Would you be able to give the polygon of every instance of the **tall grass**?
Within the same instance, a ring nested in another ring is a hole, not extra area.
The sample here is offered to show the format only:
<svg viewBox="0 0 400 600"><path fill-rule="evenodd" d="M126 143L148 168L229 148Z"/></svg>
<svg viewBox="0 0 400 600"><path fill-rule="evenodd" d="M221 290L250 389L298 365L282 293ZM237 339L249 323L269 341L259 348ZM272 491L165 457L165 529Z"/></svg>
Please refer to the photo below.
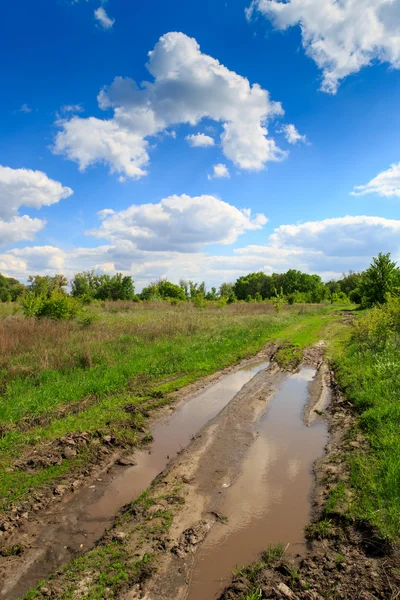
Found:
<svg viewBox="0 0 400 600"><path fill-rule="evenodd" d="M386 307L372 309L362 317L356 326L351 341L336 359L336 370L338 378L348 397L354 404L360 415L359 424L370 445L369 451L359 451L351 461L351 483L355 490L354 511L361 517L378 526L383 534L391 538L400 536L400 347L399 340L400 304L394 301Z"/></svg>

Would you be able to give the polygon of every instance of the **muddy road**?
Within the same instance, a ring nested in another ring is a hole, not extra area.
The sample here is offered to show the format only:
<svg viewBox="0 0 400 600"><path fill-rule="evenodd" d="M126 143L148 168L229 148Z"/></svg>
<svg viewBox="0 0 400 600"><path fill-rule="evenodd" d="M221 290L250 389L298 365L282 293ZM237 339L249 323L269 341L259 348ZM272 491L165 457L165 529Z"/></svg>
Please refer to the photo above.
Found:
<svg viewBox="0 0 400 600"><path fill-rule="evenodd" d="M329 400L329 393L321 366L323 347L316 347L295 374L284 372L266 356L245 363L213 380L202 389L183 399L172 411L168 407L152 428L153 441L148 448L118 459L120 464L111 463L74 494L67 495L53 510L37 516L24 536L26 549L20 557L13 557L13 569L6 561L1 571L2 585L0 597L9 600L21 597L34 585L76 556L93 547L111 525L119 511L138 497L158 475L163 473L152 487L153 493L161 498L175 498L179 487L179 505L171 508L174 517L170 531L147 537L142 532L140 545L128 519L118 533L130 541L130 550L139 555L147 552L157 555L157 570L150 578L122 595L124 599L145 598L149 600L206 600L218 597L230 579L235 566L251 562L270 544L281 542L294 554L304 548L304 528L310 519L313 482L312 468L315 460L322 455L327 439L326 426L318 416ZM152 508L155 516L170 501L160 500L160 505ZM143 532L150 517L146 514L140 527ZM61 591L50 596L62 598Z"/></svg>

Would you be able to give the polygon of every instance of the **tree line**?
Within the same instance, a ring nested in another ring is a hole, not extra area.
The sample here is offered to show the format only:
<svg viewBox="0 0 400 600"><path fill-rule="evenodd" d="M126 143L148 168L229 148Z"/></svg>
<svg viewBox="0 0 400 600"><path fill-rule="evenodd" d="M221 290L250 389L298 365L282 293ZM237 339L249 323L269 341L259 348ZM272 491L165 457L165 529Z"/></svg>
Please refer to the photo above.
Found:
<svg viewBox="0 0 400 600"><path fill-rule="evenodd" d="M111 301L115 300L136 301L164 300L185 301L220 301L224 303L233 303L238 301L255 302L269 301L277 299L289 304L302 303L341 302L351 302L366 307L385 303L388 295L400 295L400 270L389 254L380 253L372 262L369 268L361 273L350 271L339 279L323 282L320 276L291 269L284 273L275 273L268 275L263 272L250 273L240 277L233 283L222 283L219 288L213 287L208 291L204 282L198 283L181 279L178 285L165 279L161 279L145 287L140 294L136 294L133 278L119 273L112 275L104 274L100 275L92 271L77 273L69 283L64 275L45 276L37 275L29 276L27 286L12 278L7 278L0 274L0 302L14 302L21 300L32 314L49 310L49 300L58 301L67 297L77 300L82 304L88 304L94 301ZM70 282L70 293L66 291Z"/></svg>

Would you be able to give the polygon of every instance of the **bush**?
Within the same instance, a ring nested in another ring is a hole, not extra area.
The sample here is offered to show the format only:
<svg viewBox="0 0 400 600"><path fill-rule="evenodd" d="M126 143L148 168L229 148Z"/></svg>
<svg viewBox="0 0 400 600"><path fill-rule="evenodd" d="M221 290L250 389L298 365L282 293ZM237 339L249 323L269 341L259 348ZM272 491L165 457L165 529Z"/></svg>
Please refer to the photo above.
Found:
<svg viewBox="0 0 400 600"><path fill-rule="evenodd" d="M69 320L75 318L81 310L82 306L80 302L60 291L54 291L49 298L29 293L24 296L21 302L24 316L42 318L44 317L56 320Z"/></svg>
<svg viewBox="0 0 400 600"><path fill-rule="evenodd" d="M351 338L363 349L368 349L376 351L380 351L385 349L390 339L394 333L394 326L393 317L388 309L376 307L367 312L356 324Z"/></svg>

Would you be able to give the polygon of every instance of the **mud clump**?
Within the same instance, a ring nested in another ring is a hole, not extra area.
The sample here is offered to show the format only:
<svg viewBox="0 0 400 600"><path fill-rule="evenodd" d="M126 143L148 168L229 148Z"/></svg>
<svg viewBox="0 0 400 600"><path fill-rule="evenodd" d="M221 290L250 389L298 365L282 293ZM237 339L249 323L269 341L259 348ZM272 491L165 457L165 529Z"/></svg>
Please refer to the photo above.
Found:
<svg viewBox="0 0 400 600"><path fill-rule="evenodd" d="M254 593L259 599L318 600L329 598L337 600L363 600L395 598L400 589L398 575L396 575L395 560L388 557L384 560L370 558L362 553L359 548L324 540L310 555L303 558L280 560L271 566L258 563L256 567L249 567L248 576L238 575L218 600L236 600L243 599L244 595Z"/></svg>

